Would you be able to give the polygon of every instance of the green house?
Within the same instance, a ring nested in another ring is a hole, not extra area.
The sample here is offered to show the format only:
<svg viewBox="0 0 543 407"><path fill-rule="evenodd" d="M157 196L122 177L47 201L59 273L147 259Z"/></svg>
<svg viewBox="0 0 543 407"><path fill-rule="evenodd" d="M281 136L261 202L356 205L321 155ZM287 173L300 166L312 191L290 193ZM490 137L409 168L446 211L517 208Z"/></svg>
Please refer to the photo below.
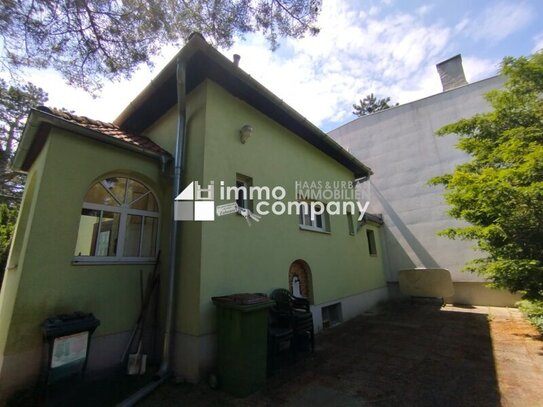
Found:
<svg viewBox="0 0 543 407"><path fill-rule="evenodd" d="M48 108L32 109L13 166L29 174L0 298L0 391L3 398L36 380L39 374L43 347L41 324L49 316L77 311L91 312L102 322L92 338L87 371L98 373L117 368L140 310L140 272L145 284L160 251L160 285L155 318L147 324L154 337L156 355L160 355L167 318L169 271L174 270L171 368L174 374L192 382L207 378L214 368L216 359L215 308L210 297L238 293L269 293L276 288L287 288L310 299L317 331L355 316L387 296L380 233L380 218L371 214L358 221L359 211L310 217L305 213L270 214L249 222L238 214L216 216L214 221L174 221L174 160L179 113L184 112L184 147L180 190L194 182L206 188L213 182L216 189L214 206L232 203L232 199L220 199L219 186L280 186L286 191L285 202L303 200L296 188L303 183L321 182L353 189L353 180L370 177L371 171L309 122L199 37L194 34L178 55L122 113L113 125ZM255 211L260 199L240 199L237 205ZM177 64L183 65L183 91L178 103ZM172 226L178 228L177 244L171 247ZM240 136L240 129L253 129L249 139Z"/></svg>

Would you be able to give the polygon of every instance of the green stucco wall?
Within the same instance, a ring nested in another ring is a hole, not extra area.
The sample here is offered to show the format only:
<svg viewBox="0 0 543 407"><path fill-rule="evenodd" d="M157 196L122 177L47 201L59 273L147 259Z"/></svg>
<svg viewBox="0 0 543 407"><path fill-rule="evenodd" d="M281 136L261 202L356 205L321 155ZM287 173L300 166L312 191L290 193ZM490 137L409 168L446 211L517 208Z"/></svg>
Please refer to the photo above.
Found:
<svg viewBox="0 0 543 407"><path fill-rule="evenodd" d="M0 299L0 352L4 355L14 355L38 348L42 342L40 325L47 316L76 311L92 312L103 322L95 333L96 337L126 332L134 326L140 307L139 269L149 273L154 266L139 264L73 264L83 196L97 179L112 175L132 177L148 185L156 194L160 205L161 291L162 311L165 307L172 204L171 174L161 174L159 162L135 153L54 128L30 172L13 248ZM311 268L314 303L321 304L385 286L378 226L368 225L354 236L350 236L347 216L330 216L331 234L300 230L298 218L295 214L279 216L269 215L250 227L240 215L217 217L216 222L179 222L179 248L176 281L176 332L195 337L215 332L215 310L210 297L240 292L270 292L275 288L288 286L288 271L292 262L299 259L306 261ZM252 177L253 185L286 187L288 200L294 200L294 181L318 181L352 180L352 173L323 153L210 81L205 81L187 96L187 124L183 186L195 180L205 187L212 180L234 186L237 173ZM168 151L174 153L177 113L174 107L144 133ZM375 229L378 257L368 256L365 228ZM239 130L245 123L254 126L254 135L245 145L239 142Z"/></svg>
<svg viewBox="0 0 543 407"><path fill-rule="evenodd" d="M153 265L118 265L76 265L72 263L77 237L82 202L87 189L97 180L109 175L128 176L144 182L156 193L163 214L170 212L169 186L167 178L161 175L158 161L57 129L52 129L45 147L29 173L31 177L38 177L32 196L25 197L17 231L14 247L18 247L18 239L24 235L25 242L9 259L13 268L6 273L5 289L1 297L10 296L12 303L11 311L4 303L0 309L0 321L9 325L0 339L0 347L5 355L15 354L40 346L42 341L40 326L44 319L55 314L77 311L92 312L102 323L94 335L99 336L123 332L132 328L136 320L140 306L139 270L151 272ZM168 227L161 218L161 243L163 254L167 255L167 235ZM25 215L24 205L31 205L30 215Z"/></svg>
<svg viewBox="0 0 543 407"><path fill-rule="evenodd" d="M367 250L366 233L362 229L355 237L349 234L347 216L330 216L331 234L300 230L297 215L280 215L266 215L260 222L249 227L241 216L233 215L218 218L213 222L202 222L202 239L200 288L201 334L213 332L215 311L210 298L214 296L242 292L260 292L269 293L275 288L288 286L288 272L291 263L299 258L305 260L311 267L315 305L356 294L372 289L386 286L380 257L370 257ZM254 185L273 187L279 185L287 188L287 200L295 200L295 181L318 181L353 180L353 174L334 160L240 100L235 98L213 82L207 81L207 94L203 186L213 179L217 185L222 179L228 185L235 185L236 172L251 177ZM239 130L245 123L254 127L254 134L245 145L239 141ZM376 229L376 241L380 237Z"/></svg>

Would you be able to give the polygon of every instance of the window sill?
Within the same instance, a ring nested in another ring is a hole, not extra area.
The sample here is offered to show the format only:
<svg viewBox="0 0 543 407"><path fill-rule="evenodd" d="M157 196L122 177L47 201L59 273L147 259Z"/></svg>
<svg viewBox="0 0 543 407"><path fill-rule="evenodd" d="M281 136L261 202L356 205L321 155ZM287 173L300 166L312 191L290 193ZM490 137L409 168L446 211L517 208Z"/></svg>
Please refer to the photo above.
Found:
<svg viewBox="0 0 543 407"><path fill-rule="evenodd" d="M106 260L102 261L90 260L72 260L71 264L75 266L90 266L90 265L94 266L109 265L109 266L114 265L154 265L156 261L155 259L151 260Z"/></svg>
<svg viewBox="0 0 543 407"><path fill-rule="evenodd" d="M299 225L299 229L301 230L313 232L330 235L331 233L331 232L321 229L305 226L303 225Z"/></svg>

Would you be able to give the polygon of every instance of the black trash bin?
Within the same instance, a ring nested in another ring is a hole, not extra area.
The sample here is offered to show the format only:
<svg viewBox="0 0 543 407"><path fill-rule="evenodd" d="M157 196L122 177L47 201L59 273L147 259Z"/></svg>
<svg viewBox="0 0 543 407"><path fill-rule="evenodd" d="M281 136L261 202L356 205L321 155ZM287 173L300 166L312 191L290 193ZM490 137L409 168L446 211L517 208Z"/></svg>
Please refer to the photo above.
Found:
<svg viewBox="0 0 543 407"><path fill-rule="evenodd" d="M73 312L75 313L56 315L45 320L42 326L43 334L46 341L46 354L43 373L44 383L48 385L64 379L75 378L82 378L86 367L91 335L100 324L100 321L94 317L93 313Z"/></svg>

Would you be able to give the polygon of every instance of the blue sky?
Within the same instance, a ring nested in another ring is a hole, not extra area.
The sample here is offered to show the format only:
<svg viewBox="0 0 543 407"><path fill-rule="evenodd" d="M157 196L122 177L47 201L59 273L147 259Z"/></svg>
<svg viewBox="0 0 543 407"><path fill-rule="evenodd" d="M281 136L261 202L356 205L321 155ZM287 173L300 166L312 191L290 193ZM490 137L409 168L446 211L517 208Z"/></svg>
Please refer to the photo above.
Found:
<svg viewBox="0 0 543 407"><path fill-rule="evenodd" d="M291 39L283 40L278 51L270 52L267 43L259 36L251 36L239 41L229 50L220 50L229 57L236 52L242 56L240 67L322 129L328 131L354 119L351 105L372 91L379 97L391 97L392 101L402 104L441 92L441 85L434 65L457 54L462 54L466 76L470 83L497 74L502 57L528 55L543 47L543 1L485 1L481 0L427 1L418 0L404 1L324 0L318 24L322 30L318 36L295 40ZM123 81L106 85L99 98L93 99L82 91L68 87L56 73L48 71L32 72L28 79L42 87L49 93L51 106L69 108L82 115L111 122L176 53L176 49L166 47L162 56L156 59L154 69L143 67L136 72L131 81Z"/></svg>

